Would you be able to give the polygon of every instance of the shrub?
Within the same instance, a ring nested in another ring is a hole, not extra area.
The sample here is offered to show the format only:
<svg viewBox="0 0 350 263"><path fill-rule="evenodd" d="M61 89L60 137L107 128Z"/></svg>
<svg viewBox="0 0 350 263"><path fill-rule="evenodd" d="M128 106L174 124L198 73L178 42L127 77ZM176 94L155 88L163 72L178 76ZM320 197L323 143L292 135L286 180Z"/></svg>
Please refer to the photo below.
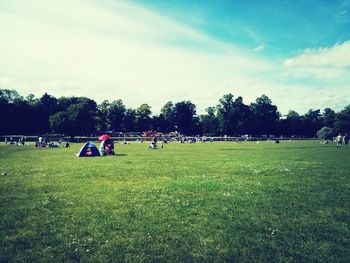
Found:
<svg viewBox="0 0 350 263"><path fill-rule="evenodd" d="M327 140L332 139L335 135L335 130L331 128L325 126L321 128L317 133L317 137L320 138Z"/></svg>

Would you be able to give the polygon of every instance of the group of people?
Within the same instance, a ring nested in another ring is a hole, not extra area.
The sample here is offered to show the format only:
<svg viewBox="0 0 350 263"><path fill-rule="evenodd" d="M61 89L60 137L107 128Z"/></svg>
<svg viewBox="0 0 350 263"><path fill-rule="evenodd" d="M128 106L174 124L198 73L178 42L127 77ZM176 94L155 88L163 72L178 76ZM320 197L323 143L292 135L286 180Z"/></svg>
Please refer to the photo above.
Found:
<svg viewBox="0 0 350 263"><path fill-rule="evenodd" d="M26 137L22 136L18 139L18 141L15 139L14 139L11 137L8 139L6 136L4 140L5 144L10 144L21 145L25 145Z"/></svg>
<svg viewBox="0 0 350 263"><path fill-rule="evenodd" d="M62 139L59 139L58 142L55 142L51 141L44 137L38 137L38 139L35 143L35 148L69 148L70 146L69 142L65 142L65 144Z"/></svg>
<svg viewBox="0 0 350 263"><path fill-rule="evenodd" d="M214 138L210 137L209 138L205 136L199 137L200 136L186 137L182 136L182 138L181 136L179 140L181 144L182 143L188 143L193 144L197 142L213 142L214 140Z"/></svg>
<svg viewBox="0 0 350 263"><path fill-rule="evenodd" d="M343 136L340 132L339 134L335 139L335 140L337 144L337 148L341 146L342 144L347 145L348 145L349 141L349 136L346 132Z"/></svg>

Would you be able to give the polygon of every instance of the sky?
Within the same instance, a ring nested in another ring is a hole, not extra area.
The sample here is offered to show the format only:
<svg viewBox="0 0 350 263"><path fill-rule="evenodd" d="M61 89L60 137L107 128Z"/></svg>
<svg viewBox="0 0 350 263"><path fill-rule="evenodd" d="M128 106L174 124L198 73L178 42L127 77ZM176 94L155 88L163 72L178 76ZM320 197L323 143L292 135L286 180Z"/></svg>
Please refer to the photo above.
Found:
<svg viewBox="0 0 350 263"><path fill-rule="evenodd" d="M177 102L190 99L197 107L197 113L202 114L207 107L215 106L224 94L232 93L235 97L242 96L245 104L249 104L263 94L267 95L284 115L290 110L303 114L310 109L322 109L329 107L338 112L350 103L350 0L323 0L303 1L271 0L263 1L207 0L165 1L131 0L127 1L115 0L0 0L0 89L14 89L24 96L32 94L39 98L46 92L56 97L67 96L85 96L93 99L98 103L122 99L127 107L136 108L143 103L150 104L153 114L158 114L162 106L168 101Z"/></svg>

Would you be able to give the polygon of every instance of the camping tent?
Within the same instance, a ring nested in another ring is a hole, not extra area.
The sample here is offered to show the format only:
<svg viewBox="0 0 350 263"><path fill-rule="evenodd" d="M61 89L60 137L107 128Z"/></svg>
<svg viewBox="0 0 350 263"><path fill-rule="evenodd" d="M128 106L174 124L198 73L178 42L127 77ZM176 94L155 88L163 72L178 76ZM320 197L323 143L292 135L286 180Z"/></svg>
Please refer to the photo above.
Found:
<svg viewBox="0 0 350 263"><path fill-rule="evenodd" d="M89 143L84 144L77 155L79 157L92 157L101 156L99 151L95 144L91 142L87 142Z"/></svg>

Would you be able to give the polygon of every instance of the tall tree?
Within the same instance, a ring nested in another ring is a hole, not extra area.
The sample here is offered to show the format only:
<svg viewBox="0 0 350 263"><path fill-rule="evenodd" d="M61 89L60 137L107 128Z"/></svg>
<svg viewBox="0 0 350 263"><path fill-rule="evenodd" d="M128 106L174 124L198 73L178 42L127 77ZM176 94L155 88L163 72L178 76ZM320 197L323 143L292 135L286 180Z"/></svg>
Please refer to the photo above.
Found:
<svg viewBox="0 0 350 263"><path fill-rule="evenodd" d="M329 108L325 108L322 115L323 121L323 125L327 127L333 128L334 127L335 117L335 111L333 111L333 110Z"/></svg>
<svg viewBox="0 0 350 263"><path fill-rule="evenodd" d="M253 119L253 115L251 110L249 106L248 106L243 103L243 99L240 95L239 97L237 97L233 104L233 108L232 121L234 124L234 132L236 135L249 134L253 131L253 124L252 126Z"/></svg>
<svg viewBox="0 0 350 263"><path fill-rule="evenodd" d="M147 104L143 104L139 106L136 111L136 125L139 131L145 131L151 129L151 107Z"/></svg>
<svg viewBox="0 0 350 263"><path fill-rule="evenodd" d="M195 120L194 118L196 114L196 106L190 101L182 101L180 102L179 102L174 105L173 116L174 124L175 128L177 127L178 131L183 134L188 135L193 135L195 131Z"/></svg>
<svg viewBox="0 0 350 263"><path fill-rule="evenodd" d="M343 109L343 110L336 114L335 118L334 127L335 128L337 132L348 133L350 133L350 105L349 105Z"/></svg>
<svg viewBox="0 0 350 263"><path fill-rule="evenodd" d="M42 133L46 133L50 132L50 128L49 117L59 111L59 108L58 101L55 97L45 93L39 100L38 106L39 108L39 114L38 119L40 120L39 123L39 131Z"/></svg>
<svg viewBox="0 0 350 263"><path fill-rule="evenodd" d="M96 130L100 132L102 132L109 131L111 128L110 124L108 120L108 116L109 112L110 104L108 101L109 100L104 100L102 103L97 106L98 112L97 111L96 124Z"/></svg>
<svg viewBox="0 0 350 263"><path fill-rule="evenodd" d="M173 125L174 119L174 105L172 101L168 101L161 109L161 112L158 118L157 123L157 124L162 131L165 132L170 132L175 130L174 123Z"/></svg>
<svg viewBox="0 0 350 263"><path fill-rule="evenodd" d="M322 119L321 117L320 110L314 110L310 109L307 113L303 115L303 132L305 136L310 137L315 137L318 130L320 130L323 125Z"/></svg>
<svg viewBox="0 0 350 263"><path fill-rule="evenodd" d="M164 117L165 119L170 120L172 117L174 109L174 105L172 101L168 101L161 109L161 113Z"/></svg>
<svg viewBox="0 0 350 263"><path fill-rule="evenodd" d="M0 89L0 134L28 134L26 133L32 129L29 127L32 116L32 108L23 98L17 91L8 89Z"/></svg>
<svg viewBox="0 0 350 263"><path fill-rule="evenodd" d="M266 135L271 134L275 134L279 118L279 113L276 106L272 104L272 102L268 96L264 95L261 95L263 96L257 98L255 102L251 104L251 108L253 113L253 117L255 129L254 128L255 133L259 135L266 134Z"/></svg>
<svg viewBox="0 0 350 263"><path fill-rule="evenodd" d="M31 105L36 105L39 101L40 100L36 98L34 94L28 94L30 95L26 96L25 100Z"/></svg>
<svg viewBox="0 0 350 263"><path fill-rule="evenodd" d="M219 104L217 106L217 117L219 122L220 130L221 133L227 135L234 135L235 129L235 125L233 121L234 107L234 102L233 98L234 96L230 93L225 95L219 100Z"/></svg>
<svg viewBox="0 0 350 263"><path fill-rule="evenodd" d="M127 132L133 132L138 131L138 130L136 126L136 114L137 116L136 110L129 108L125 110L124 127Z"/></svg>
<svg viewBox="0 0 350 263"><path fill-rule="evenodd" d="M23 99L23 98L16 90L4 89L0 89L0 99L3 100L7 101L9 103L16 103L18 101L22 101Z"/></svg>
<svg viewBox="0 0 350 263"><path fill-rule="evenodd" d="M97 108L96 102L91 100L87 100L83 99L79 103L70 105L67 110L58 112L52 115L49 120L51 128L54 132L63 133L71 136L80 135L90 135L94 130L96 122L96 118Z"/></svg>
<svg viewBox="0 0 350 263"><path fill-rule="evenodd" d="M152 117L152 130L154 130L162 132L167 132L169 127L169 123L167 122L162 114L160 114L160 115Z"/></svg>
<svg viewBox="0 0 350 263"><path fill-rule="evenodd" d="M112 129L115 131L124 131L124 125L125 113L126 109L121 99L114 101L110 104L108 112L108 122L110 125L111 129Z"/></svg>
<svg viewBox="0 0 350 263"><path fill-rule="evenodd" d="M219 121L216 116L216 108L214 107L208 107L206 110L206 114L200 116L200 122L202 123L203 133L208 136L215 136L220 134L219 129Z"/></svg>
<svg viewBox="0 0 350 263"><path fill-rule="evenodd" d="M0 89L0 124L1 122L0 129L0 133L3 134L7 134L11 133L12 128L13 129L15 121L14 110L14 103L12 98L12 92L16 92L10 90L4 89Z"/></svg>
<svg viewBox="0 0 350 263"><path fill-rule="evenodd" d="M300 136L304 135L303 130L303 121L301 116L296 112L292 110L290 110L287 115L286 118L280 120L280 128L279 132L283 135L288 136Z"/></svg>

